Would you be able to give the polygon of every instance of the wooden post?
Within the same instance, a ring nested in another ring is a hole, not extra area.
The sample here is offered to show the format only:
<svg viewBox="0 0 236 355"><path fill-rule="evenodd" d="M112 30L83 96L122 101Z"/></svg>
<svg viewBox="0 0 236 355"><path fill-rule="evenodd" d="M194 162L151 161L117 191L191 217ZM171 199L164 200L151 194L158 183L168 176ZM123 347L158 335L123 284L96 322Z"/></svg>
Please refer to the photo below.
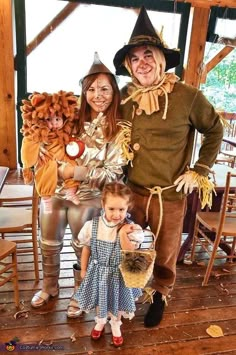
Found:
<svg viewBox="0 0 236 355"><path fill-rule="evenodd" d="M0 165L9 167L10 169L14 169L17 167L16 144L15 102L14 85L14 66L13 43L12 16L12 0L0 0L0 54L1 52L0 61Z"/></svg>
<svg viewBox="0 0 236 355"><path fill-rule="evenodd" d="M207 33L210 10L209 8L201 8L195 7L193 9L193 13L192 30L191 34L189 52L187 66L186 70L184 72L184 82L198 88L200 84L202 76L205 76L205 71L203 66L203 62ZM195 162L195 158L198 134L195 130L194 145L191 164Z"/></svg>
<svg viewBox="0 0 236 355"><path fill-rule="evenodd" d="M198 88L201 80L202 69L205 47L207 33L210 10L209 8L194 8L192 28L190 44L188 60L187 65L184 76L185 83L192 85Z"/></svg>

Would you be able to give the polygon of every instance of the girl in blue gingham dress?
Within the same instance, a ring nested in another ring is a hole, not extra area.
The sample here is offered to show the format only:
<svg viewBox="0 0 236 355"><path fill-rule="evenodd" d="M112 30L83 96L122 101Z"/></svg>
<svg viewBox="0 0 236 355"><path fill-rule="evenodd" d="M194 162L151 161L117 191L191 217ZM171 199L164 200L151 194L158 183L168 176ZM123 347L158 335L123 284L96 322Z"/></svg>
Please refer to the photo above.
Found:
<svg viewBox="0 0 236 355"><path fill-rule="evenodd" d="M136 309L135 302L142 294L140 289L127 288L124 283L119 267L121 260L121 249L135 249L143 239L143 232L141 228L126 218L127 212L131 199L131 191L127 186L121 183L114 182L105 185L102 198L102 203L104 211L100 217L95 217L93 220L86 222L78 236L79 241L83 245L83 249L81 259L81 276L83 280L74 297L78 302L79 306L82 311L88 312L92 310L96 310L96 315L95 320L96 324L91 334L93 339L99 339L109 316L112 332L114 345L119 346L124 342L120 331L121 317L132 318Z"/></svg>

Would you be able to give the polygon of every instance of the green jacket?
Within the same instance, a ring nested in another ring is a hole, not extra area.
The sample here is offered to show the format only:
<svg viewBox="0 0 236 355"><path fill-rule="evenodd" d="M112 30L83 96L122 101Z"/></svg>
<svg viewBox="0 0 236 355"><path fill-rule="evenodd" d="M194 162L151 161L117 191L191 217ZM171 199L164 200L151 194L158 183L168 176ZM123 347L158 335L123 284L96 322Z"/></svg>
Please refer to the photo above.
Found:
<svg viewBox="0 0 236 355"><path fill-rule="evenodd" d="M144 111L136 110L138 107L136 102L129 100L126 104L122 105L123 119L132 122L131 139L131 147L134 153L134 159L128 169L128 181L140 187L152 187L156 186L165 187L172 185L177 178L186 171L190 164L193 151L194 136L195 130L203 134L202 144L199 153L199 158L196 162L193 168L196 172L202 175L207 176L209 172L207 168L196 166L196 163L212 167L219 151L223 135L223 127L218 114L213 107L201 92L195 88L179 82L177 82L174 87L173 91L168 95L168 106L167 117L164 121L162 118L165 104L165 99L164 95L159 97L160 111L147 116ZM172 200L180 199L184 196L182 192L177 193L174 187L163 192L163 199ZM127 86L122 89L122 98L127 98ZM149 193L145 189L141 189L145 195Z"/></svg>

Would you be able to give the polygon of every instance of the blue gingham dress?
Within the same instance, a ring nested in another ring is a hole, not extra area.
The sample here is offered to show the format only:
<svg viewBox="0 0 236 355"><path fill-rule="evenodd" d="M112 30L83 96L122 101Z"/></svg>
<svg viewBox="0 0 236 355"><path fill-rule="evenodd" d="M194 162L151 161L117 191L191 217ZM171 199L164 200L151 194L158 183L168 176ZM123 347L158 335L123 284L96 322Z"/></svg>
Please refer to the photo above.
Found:
<svg viewBox="0 0 236 355"><path fill-rule="evenodd" d="M92 222L91 253L86 275L77 291L74 295L73 298L78 301L79 308L86 312L97 309L97 316L100 318L106 318L111 315L117 317L120 313L125 317L130 318L134 315L133 313L136 309L135 302L142 294L141 289L135 288L127 288L124 283L122 276L118 267L121 260L120 244L119 237L116 238L115 242L100 240L97 239L97 234L99 217L95 217Z"/></svg>

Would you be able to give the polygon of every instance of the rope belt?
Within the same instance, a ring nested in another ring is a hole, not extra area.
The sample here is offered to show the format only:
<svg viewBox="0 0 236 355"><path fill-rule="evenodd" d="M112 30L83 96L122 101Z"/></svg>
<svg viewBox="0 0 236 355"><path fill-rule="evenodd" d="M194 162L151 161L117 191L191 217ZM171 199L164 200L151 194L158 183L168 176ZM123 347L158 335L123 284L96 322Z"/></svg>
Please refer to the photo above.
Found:
<svg viewBox="0 0 236 355"><path fill-rule="evenodd" d="M150 193L147 203L145 215L146 215L146 223L148 220L148 214L150 205L153 195L158 195L159 206L160 210L160 216L159 221L156 232L156 239L158 235L161 227L163 216L163 209L162 192L165 190L175 187L175 185L173 185L166 187L162 188L159 186L155 186L151 188L146 188Z"/></svg>

